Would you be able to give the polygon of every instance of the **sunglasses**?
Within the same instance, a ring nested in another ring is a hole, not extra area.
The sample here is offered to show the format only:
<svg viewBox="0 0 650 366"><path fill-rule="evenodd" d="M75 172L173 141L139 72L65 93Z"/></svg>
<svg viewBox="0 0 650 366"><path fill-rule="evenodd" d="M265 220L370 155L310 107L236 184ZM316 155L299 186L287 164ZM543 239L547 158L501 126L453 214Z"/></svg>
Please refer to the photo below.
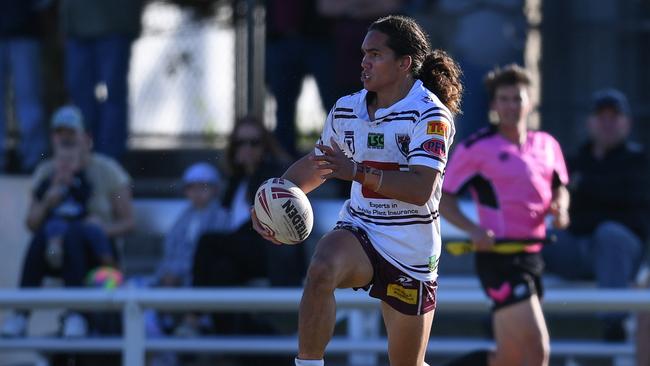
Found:
<svg viewBox="0 0 650 366"><path fill-rule="evenodd" d="M261 144L262 140L258 138L241 138L243 139L238 139L234 141L235 145L238 146L248 145L253 147L258 146Z"/></svg>

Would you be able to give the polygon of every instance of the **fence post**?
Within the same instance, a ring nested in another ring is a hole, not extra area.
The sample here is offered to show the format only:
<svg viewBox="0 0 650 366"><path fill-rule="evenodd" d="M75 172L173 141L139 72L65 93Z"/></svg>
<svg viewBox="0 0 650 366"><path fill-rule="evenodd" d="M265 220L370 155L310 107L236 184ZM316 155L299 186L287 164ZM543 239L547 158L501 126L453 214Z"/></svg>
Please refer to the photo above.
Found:
<svg viewBox="0 0 650 366"><path fill-rule="evenodd" d="M123 332L124 334L123 341L122 366L145 366L145 330L143 314L143 310L133 297L134 289L129 289L129 295L124 305L123 314Z"/></svg>

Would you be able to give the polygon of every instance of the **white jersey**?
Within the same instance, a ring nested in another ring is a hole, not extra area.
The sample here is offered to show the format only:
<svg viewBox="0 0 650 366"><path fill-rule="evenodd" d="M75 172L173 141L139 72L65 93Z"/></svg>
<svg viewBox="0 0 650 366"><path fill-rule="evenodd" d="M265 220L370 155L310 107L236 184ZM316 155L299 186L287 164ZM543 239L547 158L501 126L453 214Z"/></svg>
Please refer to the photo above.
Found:
<svg viewBox="0 0 650 366"><path fill-rule="evenodd" d="M453 140L455 130L451 113L432 92L426 89L421 81L417 80L408 95L390 107L377 110L373 122L369 117L366 104L366 90L339 99L328 115L320 140L321 144L331 145L330 138L334 139L347 156L358 163L384 170L409 171L409 166L418 165L433 168L443 174L447 159L447 151ZM421 206L386 197L363 187L359 182L352 182L351 198L346 201L339 214L339 220L352 223L364 229L378 252L389 262L418 280L431 281L436 279L441 246L439 215L438 209L441 196L441 184L435 185L432 195L426 204ZM404 189L410 189L405 183ZM317 148L316 154L321 154Z"/></svg>

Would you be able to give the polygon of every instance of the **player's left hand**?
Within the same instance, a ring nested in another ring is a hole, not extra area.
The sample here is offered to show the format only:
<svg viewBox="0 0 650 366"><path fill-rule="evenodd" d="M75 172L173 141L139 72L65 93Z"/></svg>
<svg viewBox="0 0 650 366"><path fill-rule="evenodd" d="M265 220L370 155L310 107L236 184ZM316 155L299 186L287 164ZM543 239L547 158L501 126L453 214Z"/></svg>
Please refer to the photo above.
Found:
<svg viewBox="0 0 650 366"><path fill-rule="evenodd" d="M316 146L324 155L314 155L310 158L316 163L317 170L328 170L331 171L320 176L323 179L336 178L349 181L353 180L355 173L355 165L345 154L339 147L334 139L330 139L331 147L323 144L316 144Z"/></svg>

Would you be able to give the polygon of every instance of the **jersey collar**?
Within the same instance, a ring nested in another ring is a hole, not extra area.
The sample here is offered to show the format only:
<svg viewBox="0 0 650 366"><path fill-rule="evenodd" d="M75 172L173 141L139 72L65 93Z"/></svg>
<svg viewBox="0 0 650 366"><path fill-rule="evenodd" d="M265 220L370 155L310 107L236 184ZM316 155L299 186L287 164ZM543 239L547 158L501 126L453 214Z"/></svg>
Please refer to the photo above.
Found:
<svg viewBox="0 0 650 366"><path fill-rule="evenodd" d="M408 94L403 98L390 106L385 108L379 108L375 113L375 120L379 120L396 111L400 111L404 109L405 105L409 103L423 88L422 80L416 79ZM356 115L369 121L369 118L367 110L366 99L368 93L367 89L363 89L360 94L358 102L355 109L355 113Z"/></svg>

